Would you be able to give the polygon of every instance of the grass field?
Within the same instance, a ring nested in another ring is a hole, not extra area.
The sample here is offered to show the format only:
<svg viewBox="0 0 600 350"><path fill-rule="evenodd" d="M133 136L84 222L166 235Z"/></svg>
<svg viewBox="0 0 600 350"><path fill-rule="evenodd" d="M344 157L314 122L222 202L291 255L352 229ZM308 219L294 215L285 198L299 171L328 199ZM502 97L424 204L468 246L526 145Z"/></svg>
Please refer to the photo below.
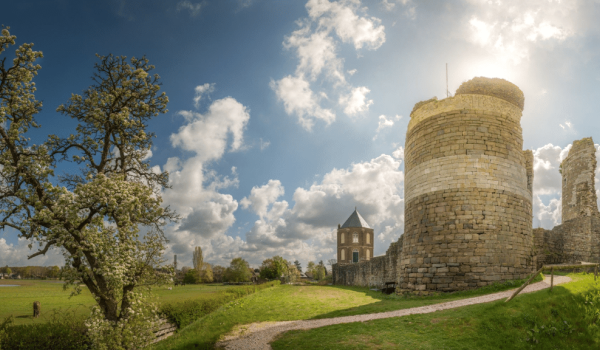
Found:
<svg viewBox="0 0 600 350"><path fill-rule="evenodd" d="M520 295L508 303L501 301L475 305L428 314L336 325L304 331L290 331L282 336L272 344L273 349L596 349L600 348L600 339L594 339L594 335L589 333L576 301L585 291L589 290L593 281L592 275L570 274L574 282L555 287L554 291L545 290L534 293Z"/></svg>
<svg viewBox="0 0 600 350"><path fill-rule="evenodd" d="M314 319L363 314L395 310L427 305L481 295L517 287L521 282L510 284L492 286L478 290L433 296L404 298L393 295L389 296L361 287L327 286L301 286L285 285L265 290L228 304L182 329L174 336L155 345L153 349L175 349L212 348L219 337L233 330L235 326L257 322Z"/></svg>
<svg viewBox="0 0 600 350"><path fill-rule="evenodd" d="M52 314L52 310L63 312L67 310L74 310L75 314L83 317L90 313L88 308L96 304L90 293L85 287L80 295L69 298L71 289L63 290L63 282L54 280L0 280L0 285L20 285L16 287L0 287L0 321L12 314L14 317L15 325L47 322ZM188 299L192 299L227 288L227 286L218 285L190 285L173 287L171 291L164 287L154 287L152 292L157 296L160 303L169 302L175 302ZM40 301L42 309L41 317L35 319L32 317L34 301Z"/></svg>

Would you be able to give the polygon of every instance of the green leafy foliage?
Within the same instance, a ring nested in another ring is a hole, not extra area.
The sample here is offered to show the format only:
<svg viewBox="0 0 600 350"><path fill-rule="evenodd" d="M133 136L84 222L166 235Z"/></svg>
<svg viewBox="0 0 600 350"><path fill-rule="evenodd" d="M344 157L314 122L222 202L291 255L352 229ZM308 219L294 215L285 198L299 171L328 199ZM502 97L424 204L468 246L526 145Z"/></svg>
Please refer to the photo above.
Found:
<svg viewBox="0 0 600 350"><path fill-rule="evenodd" d="M188 269L184 277L183 282L187 284L194 284L198 282L198 274L196 270L194 269Z"/></svg>
<svg viewBox="0 0 600 350"><path fill-rule="evenodd" d="M166 316L170 321L174 323L180 328L185 327L200 318L216 310L229 302L249 295L263 289L279 285L279 281L273 281L261 285L251 286L237 286L228 288L225 290L200 298L174 303L164 304L161 308L160 312Z"/></svg>
<svg viewBox="0 0 600 350"><path fill-rule="evenodd" d="M246 282L250 281L251 275L250 269L247 261L240 257L232 259L230 265L226 270L224 274L223 280L227 282Z"/></svg>
<svg viewBox="0 0 600 350"><path fill-rule="evenodd" d="M87 329L83 323L83 318L76 316L75 311L69 311L65 312L55 312L49 322L40 324L16 325L12 325L12 316L7 317L4 321L0 322L0 349L5 350L53 350L57 349L72 350L76 350L91 349L91 342L87 334Z"/></svg>

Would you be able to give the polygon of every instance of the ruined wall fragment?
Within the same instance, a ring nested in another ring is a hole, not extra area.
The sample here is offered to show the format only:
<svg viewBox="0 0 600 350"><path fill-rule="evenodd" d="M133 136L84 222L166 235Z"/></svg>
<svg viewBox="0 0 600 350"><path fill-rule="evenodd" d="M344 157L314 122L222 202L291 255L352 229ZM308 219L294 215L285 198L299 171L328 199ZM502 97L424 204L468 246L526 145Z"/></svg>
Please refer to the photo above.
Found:
<svg viewBox="0 0 600 350"><path fill-rule="evenodd" d="M568 155L561 164L562 182L562 223L574 219L578 217L598 215L597 199L594 181L595 170L597 165L595 152L596 152L592 138L590 137L574 141Z"/></svg>
<svg viewBox="0 0 600 350"><path fill-rule="evenodd" d="M423 291L430 290L449 291L474 288L499 281L524 278L533 267L532 205L533 161L531 153L523 152L522 130L520 123L524 98L519 88L505 80L477 78L463 84L455 96L438 101L432 100L413 111L407 130L405 149L405 222L404 245L399 270L401 289Z"/></svg>

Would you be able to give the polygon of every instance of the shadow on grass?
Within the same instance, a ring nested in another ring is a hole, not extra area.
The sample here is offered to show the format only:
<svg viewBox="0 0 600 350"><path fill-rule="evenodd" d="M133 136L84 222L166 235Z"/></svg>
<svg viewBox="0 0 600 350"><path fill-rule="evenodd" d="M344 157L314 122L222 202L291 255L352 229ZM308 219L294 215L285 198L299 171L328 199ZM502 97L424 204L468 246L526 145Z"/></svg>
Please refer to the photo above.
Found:
<svg viewBox="0 0 600 350"><path fill-rule="evenodd" d="M438 292L428 296L406 295L399 295L395 294L387 295L380 292L372 290L367 287L345 286L321 286L324 287L351 291L361 293L378 301L373 303L341 310L320 314L311 319L321 319L375 313L405 309L435 304L490 294L504 291L520 287L527 279L521 280L511 280L482 287L477 289L453 292ZM542 276L538 275L532 283L535 283L543 280Z"/></svg>
<svg viewBox="0 0 600 350"><path fill-rule="evenodd" d="M597 283L594 287L593 277L582 275L574 275L574 283L564 286L556 286L552 292L548 289L520 295L507 303L502 300L452 309L426 314L334 325L303 331L291 331L281 336L271 344L274 349L362 349L366 348L387 349L405 348L436 349L598 349L599 340L597 332L593 334L588 327L589 319L582 315L583 294L598 288Z"/></svg>

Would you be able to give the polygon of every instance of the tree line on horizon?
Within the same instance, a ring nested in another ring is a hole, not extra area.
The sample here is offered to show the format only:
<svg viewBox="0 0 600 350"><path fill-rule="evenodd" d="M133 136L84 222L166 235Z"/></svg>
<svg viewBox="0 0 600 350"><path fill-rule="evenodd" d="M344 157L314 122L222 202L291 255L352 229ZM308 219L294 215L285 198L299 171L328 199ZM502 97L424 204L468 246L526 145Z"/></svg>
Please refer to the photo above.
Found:
<svg viewBox="0 0 600 350"><path fill-rule="evenodd" d="M179 277L183 283L187 284L221 282L249 282L255 277L266 280L284 279L285 282L295 282L300 278L302 271L302 266L298 260L292 262L285 259L280 256L276 256L264 260L259 268L254 269L250 267L248 262L241 257L233 258L228 267L217 265L213 265L204 261L201 247L197 246L194 250L192 259L194 267L185 266L181 269ZM317 263L309 261L306 270L306 276L318 281L326 279L329 274L322 260ZM327 262L332 265L335 261L333 259Z"/></svg>

